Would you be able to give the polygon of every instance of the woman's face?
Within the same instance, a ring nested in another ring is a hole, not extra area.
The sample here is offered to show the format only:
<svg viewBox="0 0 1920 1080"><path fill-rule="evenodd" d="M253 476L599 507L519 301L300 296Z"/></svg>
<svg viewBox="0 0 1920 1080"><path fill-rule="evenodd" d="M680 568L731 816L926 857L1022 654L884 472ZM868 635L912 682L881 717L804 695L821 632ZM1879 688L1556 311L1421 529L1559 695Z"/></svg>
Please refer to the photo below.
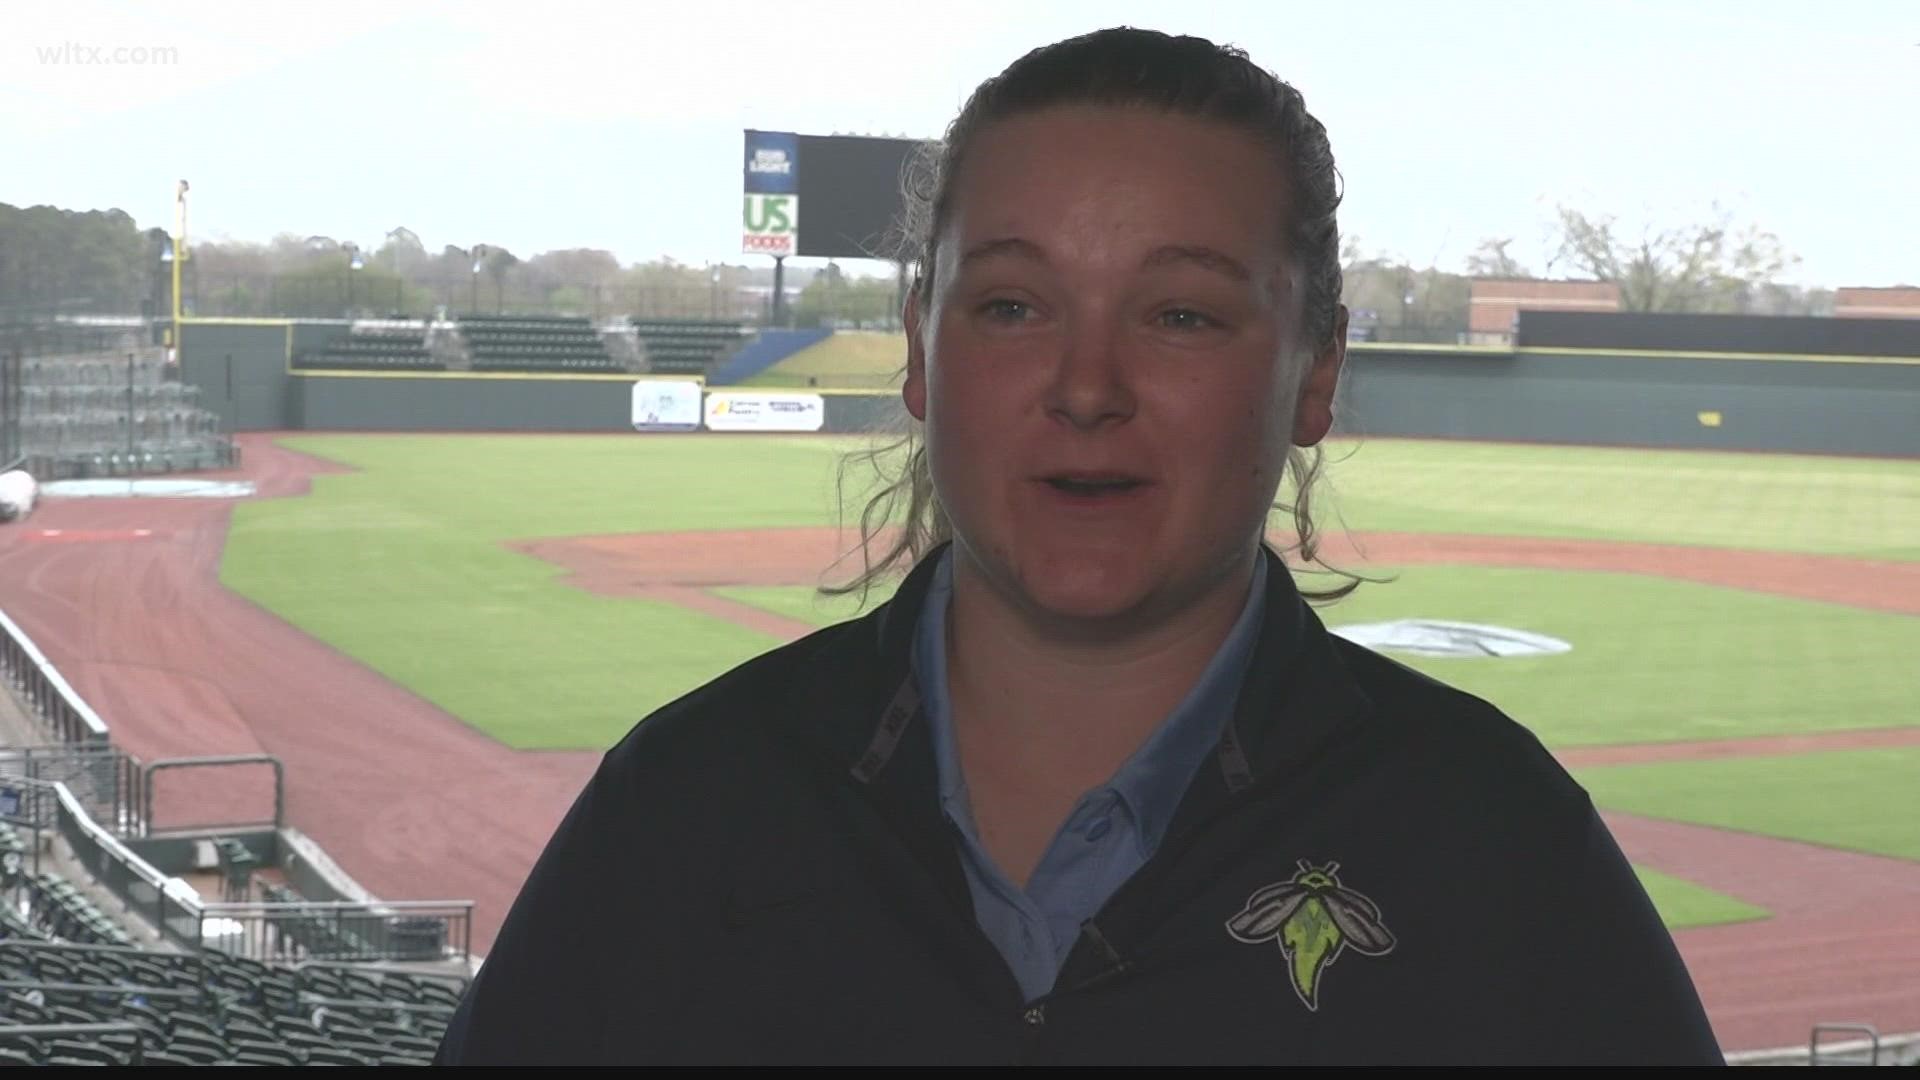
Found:
<svg viewBox="0 0 1920 1080"><path fill-rule="evenodd" d="M1288 359L1298 338L1299 283L1283 251L1285 179L1269 148L1233 128L1149 110L1072 106L993 123L977 133L953 185L924 318L909 311L910 361L904 397L911 414L923 421L933 479L961 550L999 592L1032 615L1088 628L1148 621L1180 609L1245 569L1262 533L1291 443L1310 445L1325 436L1345 336L1314 361Z"/></svg>

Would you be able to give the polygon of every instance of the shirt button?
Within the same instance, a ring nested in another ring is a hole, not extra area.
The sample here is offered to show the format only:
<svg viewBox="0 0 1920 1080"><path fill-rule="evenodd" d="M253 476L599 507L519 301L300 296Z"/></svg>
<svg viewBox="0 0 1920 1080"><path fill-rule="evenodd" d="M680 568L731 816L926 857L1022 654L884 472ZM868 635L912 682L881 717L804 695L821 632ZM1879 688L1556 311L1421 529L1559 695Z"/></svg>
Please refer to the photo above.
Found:
<svg viewBox="0 0 1920 1080"><path fill-rule="evenodd" d="M1045 1024L1045 1013L1044 1006L1037 1005L1028 1008L1023 1015L1024 1022L1030 1026L1038 1027Z"/></svg>
<svg viewBox="0 0 1920 1080"><path fill-rule="evenodd" d="M1103 818L1091 824L1085 835L1086 841L1095 842L1107 835L1111 827L1111 819Z"/></svg>

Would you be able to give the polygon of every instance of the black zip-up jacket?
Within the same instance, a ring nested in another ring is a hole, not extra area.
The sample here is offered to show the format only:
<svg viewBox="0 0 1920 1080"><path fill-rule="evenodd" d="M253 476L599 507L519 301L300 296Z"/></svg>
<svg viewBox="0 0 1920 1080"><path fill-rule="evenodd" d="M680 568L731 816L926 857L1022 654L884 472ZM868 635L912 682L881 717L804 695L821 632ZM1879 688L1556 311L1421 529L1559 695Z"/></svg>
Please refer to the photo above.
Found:
<svg viewBox="0 0 1920 1080"><path fill-rule="evenodd" d="M1586 795L1530 734L1491 706L1328 633L1271 550L1268 606L1247 681L1215 753L1193 781L1160 848L1084 928L1051 993L1031 1003L975 920L953 830L939 809L933 751L910 676L910 648L934 559L924 559L885 606L754 659L648 717L608 754L535 866L444 1040L441 1063L1722 1063L1709 1024L1674 944Z"/></svg>

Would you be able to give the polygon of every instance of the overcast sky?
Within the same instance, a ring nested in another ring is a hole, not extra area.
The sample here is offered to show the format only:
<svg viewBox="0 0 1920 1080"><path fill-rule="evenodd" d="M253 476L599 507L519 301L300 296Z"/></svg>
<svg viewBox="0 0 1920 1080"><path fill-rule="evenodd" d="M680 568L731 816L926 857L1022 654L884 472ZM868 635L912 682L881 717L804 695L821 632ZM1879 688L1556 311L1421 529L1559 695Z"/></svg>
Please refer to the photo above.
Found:
<svg viewBox="0 0 1920 1080"><path fill-rule="evenodd" d="M1814 285L1920 283L1920 2L1333 2L857 2L404 2L120 4L83 0L9 2L0 12L0 203L128 210L143 226L169 223L174 180L190 179L194 234L258 241L285 230L377 246L388 229L405 224L429 246L502 243L523 256L562 247L607 247L623 260L766 261L738 254L741 129L936 136L974 85L1034 45L1122 22L1231 41L1299 87L1329 128L1348 191L1341 224L1369 250L1456 269L1482 237L1511 236L1523 263L1541 269L1546 225L1555 202L1615 213L1630 226L1702 220L1715 202L1776 233L1803 260L1791 279Z"/></svg>

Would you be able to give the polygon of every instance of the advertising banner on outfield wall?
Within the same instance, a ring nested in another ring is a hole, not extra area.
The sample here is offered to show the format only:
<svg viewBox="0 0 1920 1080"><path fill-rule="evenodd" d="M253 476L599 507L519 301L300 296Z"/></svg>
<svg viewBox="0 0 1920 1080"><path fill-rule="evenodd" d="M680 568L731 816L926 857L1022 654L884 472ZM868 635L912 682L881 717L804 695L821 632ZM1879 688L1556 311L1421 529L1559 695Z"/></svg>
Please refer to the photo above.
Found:
<svg viewBox="0 0 1920 1080"><path fill-rule="evenodd" d="M696 431L701 425L702 384L690 381L648 380L636 382L632 389L632 426L637 431Z"/></svg>
<svg viewBox="0 0 1920 1080"><path fill-rule="evenodd" d="M705 423L708 430L735 432L817 432L823 429L825 416L824 399L818 394L788 393L714 392L707 395L705 405Z"/></svg>

